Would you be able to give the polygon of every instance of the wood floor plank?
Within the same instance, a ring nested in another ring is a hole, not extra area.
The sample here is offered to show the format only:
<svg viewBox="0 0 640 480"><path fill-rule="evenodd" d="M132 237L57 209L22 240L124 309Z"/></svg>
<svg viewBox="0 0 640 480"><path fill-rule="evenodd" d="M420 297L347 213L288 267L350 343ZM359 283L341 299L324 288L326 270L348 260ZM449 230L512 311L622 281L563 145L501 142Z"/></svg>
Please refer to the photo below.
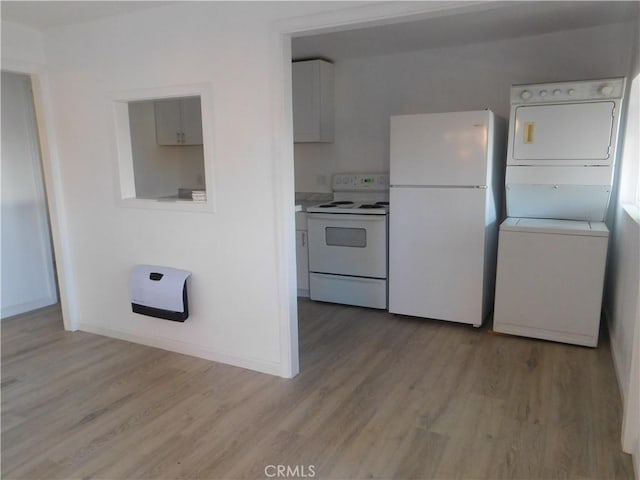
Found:
<svg viewBox="0 0 640 480"><path fill-rule="evenodd" d="M31 456L30 446L37 445L37 449L41 451L60 446L57 436L50 434L55 431L62 432L71 440L75 434L84 437L87 428L94 424L97 417L111 411L124 407L143 392L158 379L144 375L145 360L152 361L153 356L163 356L162 352L151 351L149 352L140 352L140 356L131 357L137 360L137 367L121 368L125 365L116 364L116 369L108 370L109 374L101 377L96 377L94 381L84 379L82 390L76 391L77 383L64 383L62 395L47 396L47 403L41 404L32 410L27 410L28 420L17 427L3 432L3 440L10 446L2 452L17 458L17 452ZM52 390L57 392L59 384L53 383ZM171 378L168 372L159 372L167 378Z"/></svg>
<svg viewBox="0 0 640 480"><path fill-rule="evenodd" d="M591 419L585 421L590 410L590 376L584 365L584 358L587 351L582 348L564 349L554 348L553 377L552 389L549 404L551 411L551 421L547 430L547 441L545 455L545 468L544 475L556 478L571 478L575 476L584 476L588 471L593 469L593 442L586 442L582 440L591 437Z"/></svg>
<svg viewBox="0 0 640 480"><path fill-rule="evenodd" d="M546 343L513 337L504 339L514 344L518 343L522 347L517 349L520 353L513 361L512 366L514 370L513 381L505 403L504 418L497 436L495 447L491 455L490 467L487 473L489 478L504 479L520 479L541 478L544 462L545 436L550 420L550 410L548 406L551 391L552 369L552 360L549 349L544 348Z"/></svg>
<svg viewBox="0 0 640 480"><path fill-rule="evenodd" d="M2 479L121 479L144 478L244 479L265 478L267 465L297 467L298 475L313 466L314 478L447 479L633 479L630 456L620 451L621 404L606 337L597 350L517 337L489 335L487 327L477 329L464 325L393 315L381 311L299 300L300 375L289 380L91 334L63 331L59 309L51 308L2 321Z"/></svg>

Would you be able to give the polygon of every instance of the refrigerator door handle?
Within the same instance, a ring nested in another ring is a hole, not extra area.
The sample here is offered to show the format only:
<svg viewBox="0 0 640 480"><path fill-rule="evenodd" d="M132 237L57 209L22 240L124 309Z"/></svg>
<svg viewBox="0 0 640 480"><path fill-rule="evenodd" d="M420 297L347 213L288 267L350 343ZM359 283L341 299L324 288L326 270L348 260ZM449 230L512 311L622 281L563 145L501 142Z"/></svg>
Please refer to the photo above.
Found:
<svg viewBox="0 0 640 480"><path fill-rule="evenodd" d="M488 189L488 185L395 185L391 184L389 188L408 188L413 189L417 188L424 189L481 189L485 190Z"/></svg>

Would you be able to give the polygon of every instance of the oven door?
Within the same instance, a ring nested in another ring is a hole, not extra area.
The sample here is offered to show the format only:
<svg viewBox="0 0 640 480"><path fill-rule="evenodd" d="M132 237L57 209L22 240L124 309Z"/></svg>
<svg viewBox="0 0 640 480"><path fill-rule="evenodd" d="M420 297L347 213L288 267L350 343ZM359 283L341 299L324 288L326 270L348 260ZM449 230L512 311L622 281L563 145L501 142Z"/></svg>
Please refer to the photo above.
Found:
<svg viewBox="0 0 640 480"><path fill-rule="evenodd" d="M387 278L387 215L332 214L310 213L308 218L309 252L309 268L311 272L346 275L375 278Z"/></svg>

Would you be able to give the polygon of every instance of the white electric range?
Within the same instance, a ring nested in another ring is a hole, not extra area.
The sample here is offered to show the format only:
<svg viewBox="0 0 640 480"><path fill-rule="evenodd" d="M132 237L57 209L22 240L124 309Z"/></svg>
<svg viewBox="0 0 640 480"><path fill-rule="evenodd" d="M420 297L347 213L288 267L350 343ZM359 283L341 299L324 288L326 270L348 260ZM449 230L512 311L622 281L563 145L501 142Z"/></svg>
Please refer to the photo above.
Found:
<svg viewBox="0 0 640 480"><path fill-rule="evenodd" d="M310 298L314 300L383 309L387 308L389 185L389 174L337 174L333 178L334 201L307 208L309 244Z"/></svg>

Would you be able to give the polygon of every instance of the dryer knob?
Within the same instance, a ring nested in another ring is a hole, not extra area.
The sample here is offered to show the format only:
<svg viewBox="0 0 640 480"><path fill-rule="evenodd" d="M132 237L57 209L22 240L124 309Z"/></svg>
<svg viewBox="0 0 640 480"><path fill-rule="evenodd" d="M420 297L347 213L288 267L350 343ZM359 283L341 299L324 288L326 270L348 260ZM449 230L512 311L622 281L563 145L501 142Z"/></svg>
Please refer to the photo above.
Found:
<svg viewBox="0 0 640 480"><path fill-rule="evenodd" d="M611 95L613 92L613 88L611 85L607 84L606 84L602 86L601 86L599 90L601 94L606 95Z"/></svg>
<svg viewBox="0 0 640 480"><path fill-rule="evenodd" d="M528 90L524 90L520 95L520 96L523 100L527 100L531 98L532 97L532 93Z"/></svg>

